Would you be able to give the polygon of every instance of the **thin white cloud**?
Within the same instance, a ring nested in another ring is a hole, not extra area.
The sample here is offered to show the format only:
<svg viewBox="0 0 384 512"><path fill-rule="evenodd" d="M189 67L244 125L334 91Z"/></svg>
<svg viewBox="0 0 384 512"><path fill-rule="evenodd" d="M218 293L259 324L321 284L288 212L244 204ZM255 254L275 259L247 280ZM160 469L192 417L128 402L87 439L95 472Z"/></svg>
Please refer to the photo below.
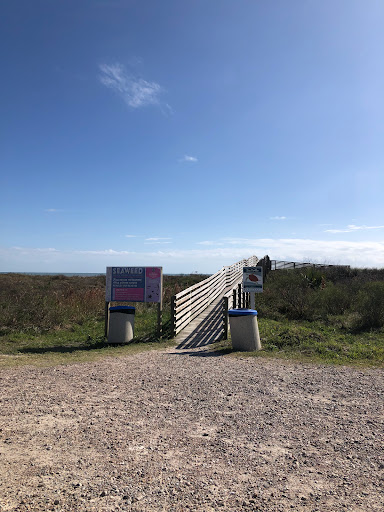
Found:
<svg viewBox="0 0 384 512"><path fill-rule="evenodd" d="M193 156L188 155L184 155L183 158L180 159L180 162L198 162L198 158L197 158Z"/></svg>
<svg viewBox="0 0 384 512"><path fill-rule="evenodd" d="M111 65L103 64L99 66L101 73L99 77L101 83L119 95L125 102L129 106L136 109L150 105L160 105L160 94L164 92L162 88L158 83L146 81L142 78L129 74L123 65L119 63L116 63Z"/></svg>
<svg viewBox="0 0 384 512"><path fill-rule="evenodd" d="M51 213L61 212L64 210L53 208L47 208L49 209L44 209L44 212Z"/></svg>
<svg viewBox="0 0 384 512"><path fill-rule="evenodd" d="M166 244L170 244L173 242L167 241L153 241L149 242L144 242L144 245L155 245Z"/></svg>
<svg viewBox="0 0 384 512"><path fill-rule="evenodd" d="M126 234L125 237L128 238L133 238L138 237L136 235L132 235Z"/></svg>
<svg viewBox="0 0 384 512"><path fill-rule="evenodd" d="M324 230L324 232L329 233L335 234L344 233L348 233L352 231L348 229L327 229L329 230Z"/></svg>
<svg viewBox="0 0 384 512"><path fill-rule="evenodd" d="M351 224L346 227L347 228L341 229L330 229L324 230L324 232L336 234L339 233L347 233L354 232L362 230L383 229L384 225L374 226L364 226L366 225L359 226Z"/></svg>
<svg viewBox="0 0 384 512"><path fill-rule="evenodd" d="M383 229L384 227L384 225L374 226L368 226L362 225L364 226L349 225L348 228L349 228L353 231L360 230L364 230L379 229Z"/></svg>
<svg viewBox="0 0 384 512"><path fill-rule="evenodd" d="M159 241L168 240L172 240L172 238L170 237L152 237L144 239L147 241Z"/></svg>
<svg viewBox="0 0 384 512"><path fill-rule="evenodd" d="M222 246L223 244L222 242L214 241L200 241L202 242L197 242L197 245L210 246Z"/></svg>
<svg viewBox="0 0 384 512"><path fill-rule="evenodd" d="M225 244L234 245L240 245L248 242L250 240L246 238L237 238L227 237L222 239L221 239Z"/></svg>
<svg viewBox="0 0 384 512"><path fill-rule="evenodd" d="M286 220L287 217L283 216L274 216L269 218L271 219L269 220Z"/></svg>
<svg viewBox="0 0 384 512"><path fill-rule="evenodd" d="M123 251L111 249L62 251L51 248L26 248L20 247L0 248L0 271L87 272L104 272L106 266L116 265L163 266L165 273L178 272L186 273L196 270L206 273L212 273L224 266L254 254L260 258L267 253L271 259L291 261L304 261L331 264L342 264L360 267L384 267L384 242L362 242L318 240L293 238L287 239L233 239L236 245L229 245L229 238L223 247L202 247L198 249L168 249L148 251Z"/></svg>
<svg viewBox="0 0 384 512"><path fill-rule="evenodd" d="M60 251L54 248L26 248L18 246L14 246L9 249L22 252L26 252L29 254L30 252L37 253L59 253Z"/></svg>

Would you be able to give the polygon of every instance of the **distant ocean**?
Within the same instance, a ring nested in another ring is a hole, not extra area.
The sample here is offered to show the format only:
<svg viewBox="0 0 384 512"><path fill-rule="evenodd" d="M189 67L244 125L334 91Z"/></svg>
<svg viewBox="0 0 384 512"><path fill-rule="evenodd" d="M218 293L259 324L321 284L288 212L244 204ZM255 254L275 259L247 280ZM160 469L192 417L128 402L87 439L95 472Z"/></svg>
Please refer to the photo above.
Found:
<svg viewBox="0 0 384 512"><path fill-rule="evenodd" d="M90 276L94 276L105 275L105 273L74 273L54 272L0 272L0 274L13 274L34 275L61 275L70 277L75 276L81 276L85 277Z"/></svg>

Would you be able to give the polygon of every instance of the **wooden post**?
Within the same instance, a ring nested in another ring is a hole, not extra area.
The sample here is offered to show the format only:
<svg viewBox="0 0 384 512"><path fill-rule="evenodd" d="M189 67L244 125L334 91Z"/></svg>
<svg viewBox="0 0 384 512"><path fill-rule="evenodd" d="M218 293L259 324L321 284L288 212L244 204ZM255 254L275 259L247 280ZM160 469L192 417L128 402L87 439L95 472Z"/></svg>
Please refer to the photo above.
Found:
<svg viewBox="0 0 384 512"><path fill-rule="evenodd" d="M105 303L105 321L104 334L104 338L107 338L108 336L109 318L109 303L107 300Z"/></svg>
<svg viewBox="0 0 384 512"><path fill-rule="evenodd" d="M236 293L236 289L234 289L233 292L233 308L236 308L237 306L237 305L236 298L237 300Z"/></svg>
<svg viewBox="0 0 384 512"><path fill-rule="evenodd" d="M163 302L163 274L161 269L160 288L160 302L158 303L157 314L157 335L159 340L161 340L162 336L162 322Z"/></svg>
<svg viewBox="0 0 384 512"><path fill-rule="evenodd" d="M241 302L242 300L241 284L238 284L238 308L242 308Z"/></svg>
<svg viewBox="0 0 384 512"><path fill-rule="evenodd" d="M162 336L162 301L158 303L157 314L157 335L159 340L161 340Z"/></svg>
<svg viewBox="0 0 384 512"><path fill-rule="evenodd" d="M256 310L255 309L255 292L250 292L250 309Z"/></svg>
<svg viewBox="0 0 384 512"><path fill-rule="evenodd" d="M227 340L228 338L228 312L229 306L228 308L229 301L228 297L223 297L223 340Z"/></svg>
<svg viewBox="0 0 384 512"><path fill-rule="evenodd" d="M171 299L171 336L173 339L176 335L176 303L175 305L176 300L176 296L172 296Z"/></svg>
<svg viewBox="0 0 384 512"><path fill-rule="evenodd" d="M261 350L261 344L259 332L258 326L257 315L256 317L256 346L256 350Z"/></svg>

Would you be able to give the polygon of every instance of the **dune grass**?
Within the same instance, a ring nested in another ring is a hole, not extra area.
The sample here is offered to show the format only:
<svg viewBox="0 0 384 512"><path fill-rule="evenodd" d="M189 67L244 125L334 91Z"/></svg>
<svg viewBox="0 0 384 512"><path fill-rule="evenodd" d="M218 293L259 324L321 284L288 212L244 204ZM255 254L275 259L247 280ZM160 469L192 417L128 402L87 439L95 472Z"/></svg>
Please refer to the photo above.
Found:
<svg viewBox="0 0 384 512"><path fill-rule="evenodd" d="M355 333L351 333L341 329L314 322L303 322L283 320L273 320L262 317L259 321L259 329L262 346L262 350L257 352L246 352L247 357L269 357L287 359L311 363L362 366L384 367L384 331L380 330ZM236 356L244 356L245 352L237 352L233 351L230 338L212 346L212 350Z"/></svg>
<svg viewBox="0 0 384 512"><path fill-rule="evenodd" d="M293 270L281 270L270 272L266 279L263 293L256 296L256 308L258 312L260 334L263 350L255 355L259 357L276 357L291 358L321 363L383 366L384 358L384 269L354 269L334 266L320 268L310 267ZM221 346L229 351L229 342Z"/></svg>
<svg viewBox="0 0 384 512"><path fill-rule="evenodd" d="M28 364L39 365L66 364L70 362L81 362L93 360L105 356L115 356L134 353L138 351L170 346L170 301L172 295L207 277L202 275L164 276L163 337L159 340L157 334L157 304L135 303L135 338L128 345L108 345L104 337L105 276L74 277L62 276L43 276L15 274L0 274L0 366Z"/></svg>
<svg viewBox="0 0 384 512"><path fill-rule="evenodd" d="M163 340L157 338L157 304L135 303L135 338L129 345L109 346L104 339L104 312L105 276L76 277L54 276L31 276L16 274L0 274L0 366L27 364L41 365L64 364L94 360L105 356L112 357L172 345L170 325L170 300L172 295L205 278L204 275L164 276ZM259 357L276 357L331 364L343 364L384 366L384 271L372 269L358 270L345 267L320 268L270 272L266 281L263 294L257 296L256 305L263 350L257 353L247 354ZM212 348L223 353L233 353L230 340L215 344Z"/></svg>

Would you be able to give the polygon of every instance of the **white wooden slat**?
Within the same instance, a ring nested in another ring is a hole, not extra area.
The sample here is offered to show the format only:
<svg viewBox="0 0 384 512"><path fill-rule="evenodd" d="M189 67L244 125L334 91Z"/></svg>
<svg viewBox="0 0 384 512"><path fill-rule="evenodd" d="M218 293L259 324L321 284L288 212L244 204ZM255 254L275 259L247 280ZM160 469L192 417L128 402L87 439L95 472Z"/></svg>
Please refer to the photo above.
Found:
<svg viewBox="0 0 384 512"><path fill-rule="evenodd" d="M229 300L232 305L232 288L240 282L242 278L242 270L244 266L256 266L258 259L254 256L246 260L242 260L232 265L223 268L219 271L208 278L178 293L175 297L175 331L176 335L206 309L210 304L225 293ZM229 292L225 291L231 288Z"/></svg>

